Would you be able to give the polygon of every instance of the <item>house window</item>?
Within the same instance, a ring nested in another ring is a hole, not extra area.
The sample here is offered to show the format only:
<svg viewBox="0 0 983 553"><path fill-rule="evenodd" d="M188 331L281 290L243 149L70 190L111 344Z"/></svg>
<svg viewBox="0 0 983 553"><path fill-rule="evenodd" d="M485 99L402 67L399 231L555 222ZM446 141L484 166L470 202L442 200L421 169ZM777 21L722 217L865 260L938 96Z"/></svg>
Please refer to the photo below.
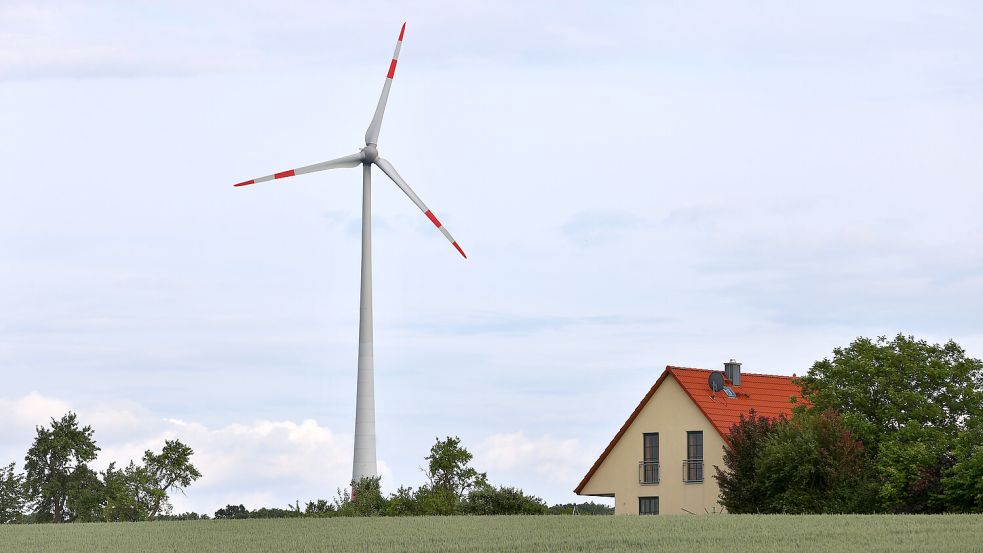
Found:
<svg viewBox="0 0 983 553"><path fill-rule="evenodd" d="M659 515L659 496L654 497L639 497L639 515Z"/></svg>
<svg viewBox="0 0 983 553"><path fill-rule="evenodd" d="M645 433L643 436L643 459L640 466L639 482L643 484L657 484L659 481L659 433Z"/></svg>
<svg viewBox="0 0 983 553"><path fill-rule="evenodd" d="M703 431L687 431L687 458L684 462L684 477L687 482L703 482Z"/></svg>

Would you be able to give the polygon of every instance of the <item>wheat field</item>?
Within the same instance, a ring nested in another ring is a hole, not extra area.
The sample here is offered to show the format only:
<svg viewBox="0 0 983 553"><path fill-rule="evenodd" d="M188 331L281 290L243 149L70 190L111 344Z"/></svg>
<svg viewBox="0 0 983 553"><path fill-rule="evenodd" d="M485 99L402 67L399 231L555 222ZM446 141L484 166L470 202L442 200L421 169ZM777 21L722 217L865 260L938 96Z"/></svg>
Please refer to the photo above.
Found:
<svg viewBox="0 0 983 553"><path fill-rule="evenodd" d="M840 515L810 516L727 515L721 516L668 516L644 517L578 516L359 518L236 520L133 523L0 526L0 550L4 552L154 553L199 552L400 552L455 551L482 553L539 551L624 552L650 551L698 553L887 552L983 553L983 515L955 515L933 516L888 515L866 516Z"/></svg>

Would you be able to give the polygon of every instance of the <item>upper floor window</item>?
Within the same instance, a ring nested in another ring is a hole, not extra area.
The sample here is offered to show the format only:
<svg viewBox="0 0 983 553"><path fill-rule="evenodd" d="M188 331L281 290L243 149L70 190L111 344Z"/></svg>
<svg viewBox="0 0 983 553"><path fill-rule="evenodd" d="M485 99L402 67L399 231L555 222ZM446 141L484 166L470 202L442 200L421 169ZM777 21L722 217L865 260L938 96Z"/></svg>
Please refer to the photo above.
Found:
<svg viewBox="0 0 983 553"><path fill-rule="evenodd" d="M646 462L658 462L659 458L659 433L645 433L643 436L643 460Z"/></svg>
<svg viewBox="0 0 983 553"><path fill-rule="evenodd" d="M684 477L687 482L699 482L703 481L703 431L687 431L687 458L684 462Z"/></svg>
<svg viewBox="0 0 983 553"><path fill-rule="evenodd" d="M643 484L655 484L659 483L659 433L643 433L643 459L639 466L639 482Z"/></svg>

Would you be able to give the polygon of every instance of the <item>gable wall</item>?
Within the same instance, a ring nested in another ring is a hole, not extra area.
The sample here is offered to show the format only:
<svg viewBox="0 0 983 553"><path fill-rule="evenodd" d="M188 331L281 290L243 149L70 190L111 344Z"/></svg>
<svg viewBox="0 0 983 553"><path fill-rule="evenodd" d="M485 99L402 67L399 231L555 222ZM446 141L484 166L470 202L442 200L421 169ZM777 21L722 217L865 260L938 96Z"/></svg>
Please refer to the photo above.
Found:
<svg viewBox="0 0 983 553"><path fill-rule="evenodd" d="M660 514L687 514L686 510L699 514L720 512L721 508L717 501L719 489L714 478L714 465L722 466L723 439L674 378L669 374L581 491L581 495L601 495L614 494L616 514L638 514L638 497L657 495L660 499ZM684 483L682 462L686 457L686 431L702 430L704 442L704 481L700 483ZM647 432L658 432L660 436L660 483L652 485L639 484L638 465L643 458L643 434Z"/></svg>

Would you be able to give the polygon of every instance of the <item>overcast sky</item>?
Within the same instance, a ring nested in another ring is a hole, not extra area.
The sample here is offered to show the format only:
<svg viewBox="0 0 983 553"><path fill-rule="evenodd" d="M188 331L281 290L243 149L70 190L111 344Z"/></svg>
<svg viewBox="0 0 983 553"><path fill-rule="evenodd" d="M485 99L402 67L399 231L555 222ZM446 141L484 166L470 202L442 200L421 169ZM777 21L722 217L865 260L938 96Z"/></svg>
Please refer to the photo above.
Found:
<svg viewBox="0 0 983 553"><path fill-rule="evenodd" d="M397 188L375 171L374 238L378 450L384 489L423 483L420 467L436 436L459 435L494 483L515 485L555 503L575 500L572 490L667 363L716 369L734 357L750 372L797 374L856 337L906 332L932 341L957 340L973 357L983 357L983 76L983 9L975 2L384 2L2 1L0 17L0 464L22 461L37 424L75 409L103 449L97 467L131 459L175 436L192 446L203 476L174 507L208 513L233 501L254 508L331 496L350 478L357 348L360 170L326 172L239 189L235 182L352 153L363 141L402 21L408 24L379 147L470 255L463 260Z"/></svg>

